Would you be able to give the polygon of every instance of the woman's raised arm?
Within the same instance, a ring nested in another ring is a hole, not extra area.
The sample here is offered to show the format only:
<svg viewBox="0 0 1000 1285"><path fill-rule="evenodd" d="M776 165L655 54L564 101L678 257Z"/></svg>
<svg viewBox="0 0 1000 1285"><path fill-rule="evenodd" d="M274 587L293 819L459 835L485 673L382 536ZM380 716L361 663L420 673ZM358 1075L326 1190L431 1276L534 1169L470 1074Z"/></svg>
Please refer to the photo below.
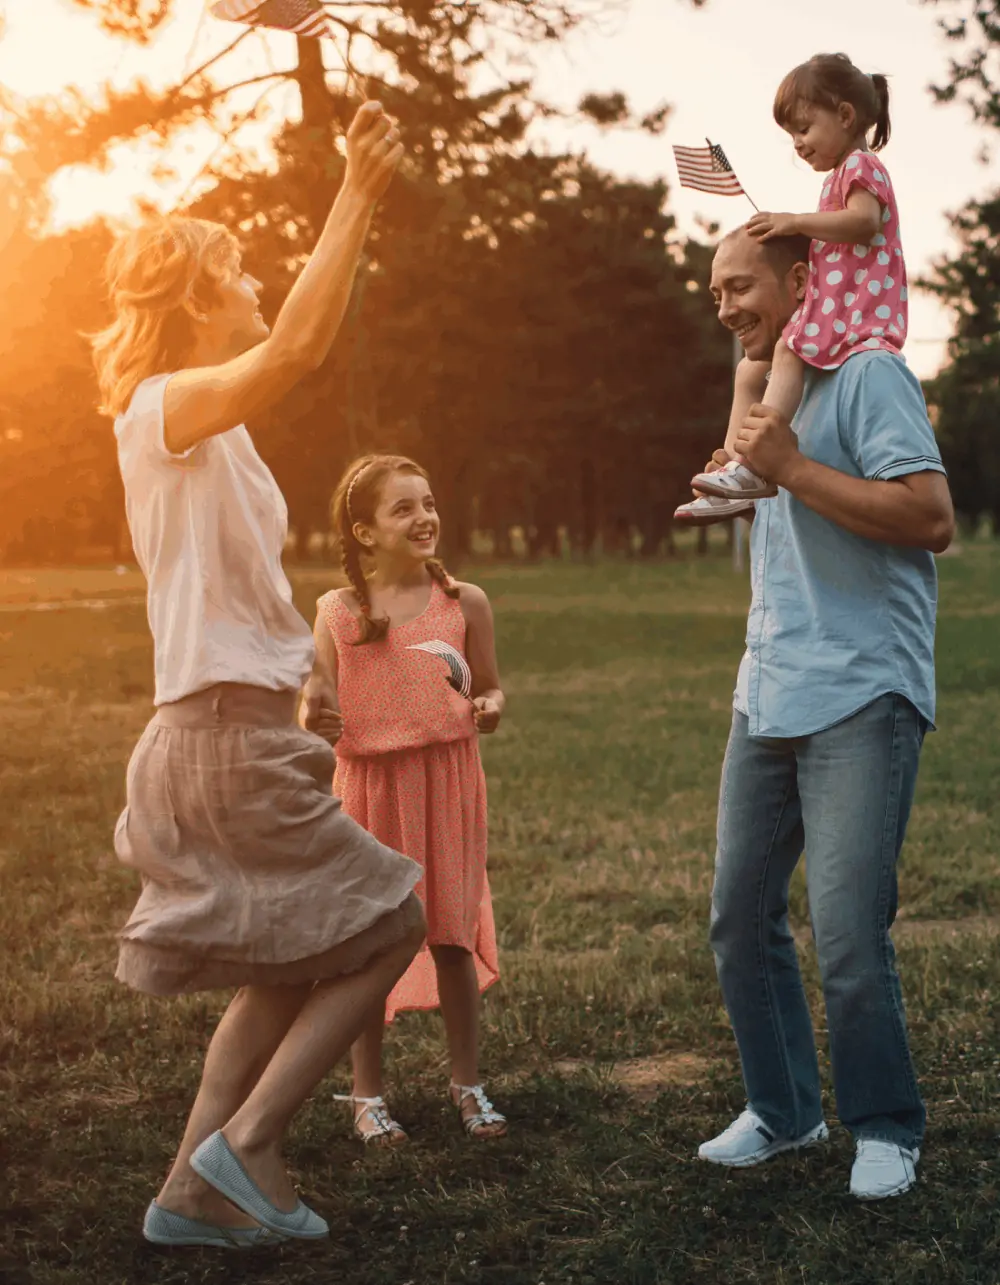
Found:
<svg viewBox="0 0 1000 1285"><path fill-rule="evenodd" d="M404 153L397 132L376 102L362 105L347 134L347 168L344 184L332 208L313 253L283 305L270 336L260 344L219 366L190 368L173 375L166 386L164 408L164 440L169 451L180 454L206 438L225 431L273 405L308 372L317 368L327 355L343 319L375 204L387 187Z"/></svg>

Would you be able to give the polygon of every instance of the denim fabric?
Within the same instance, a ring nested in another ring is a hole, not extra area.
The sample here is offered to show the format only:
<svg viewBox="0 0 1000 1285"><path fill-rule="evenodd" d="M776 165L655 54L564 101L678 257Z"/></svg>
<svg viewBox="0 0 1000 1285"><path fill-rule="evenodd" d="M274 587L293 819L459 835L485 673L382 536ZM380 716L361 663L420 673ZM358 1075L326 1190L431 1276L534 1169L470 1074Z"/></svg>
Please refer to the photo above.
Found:
<svg viewBox="0 0 1000 1285"><path fill-rule="evenodd" d="M722 991L739 1048L748 1103L777 1137L794 1138L818 1125L823 1115L814 1035L787 915L789 880L805 848L809 905L823 986L838 1115L856 1138L878 1138L913 1148L922 1138L926 1118L909 1049L903 1002L889 931L897 910L897 863L913 798L926 720L907 699L888 693L830 729L790 740L749 736L747 716L735 711L723 769L710 935Z"/></svg>
<svg viewBox="0 0 1000 1285"><path fill-rule="evenodd" d="M777 497L759 502L751 533L750 563L753 591L746 636L747 647L737 680L734 707L748 717L752 736L788 737L809 735L845 719L885 693L896 692L908 698L931 724L935 717L934 650L937 580L934 556L928 550L893 546L852 534L781 489ZM807 372L805 393L793 424L802 454L847 476L882 481L943 468L919 383L900 357L874 351L855 354L837 372Z"/></svg>

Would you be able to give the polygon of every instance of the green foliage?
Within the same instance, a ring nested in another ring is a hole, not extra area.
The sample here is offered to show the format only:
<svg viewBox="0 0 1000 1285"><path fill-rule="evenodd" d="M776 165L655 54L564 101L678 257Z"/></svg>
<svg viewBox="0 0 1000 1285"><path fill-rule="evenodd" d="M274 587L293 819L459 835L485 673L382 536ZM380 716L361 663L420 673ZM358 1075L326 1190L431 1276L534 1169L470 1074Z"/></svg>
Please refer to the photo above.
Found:
<svg viewBox="0 0 1000 1285"><path fill-rule="evenodd" d="M617 180L576 155L549 156L527 146L526 131L543 107L532 100L530 80L504 77L482 89L477 74L490 41L508 52L530 38L555 39L604 6L600 0L495 0L477 7L400 2L353 12L355 40L378 48L386 71L368 84L402 125L409 154L383 205L349 315L330 361L254 429L289 501L292 523L301 539L326 530L329 496L347 457L374 446L406 450L429 466L449 521L453 556L466 552L473 526L490 530L502 551L512 525L526 528L533 552L555 550L563 526L577 549L628 543L637 530L647 554L661 548L687 480L722 432L728 400L730 350L704 290L709 260L706 247L680 239L666 207L666 185ZM168 140L180 124L213 114L227 91L200 69L161 95L139 86L85 108L77 101L31 103L12 124L22 159L10 189L22 212L19 237L0 256L18 291L44 303L32 326L20 326L0 363L0 414L19 436L16 450L0 428L0 450L19 500L0 520L0 558L70 557L76 544L115 544L118 497L107 426L95 424L85 349L75 332L98 325L105 232L97 229L64 237L37 235L44 212L44 177L65 163L103 159L110 141L144 132ZM212 187L189 211L239 229L272 317L313 244L342 178L343 159L331 140L352 115L357 99L327 81L316 41L300 40L295 70L304 113L275 138L275 164L254 170L240 153L219 162ZM623 94L585 97L580 112L603 123L658 131L667 119L665 106L636 121ZM91 0L104 23L140 24L153 10L130 0ZM78 445L98 440L100 460L81 474ZM61 386L52 381L48 335L63 349ZM24 366L39 369L41 383L22 379ZM333 5L332 18L347 23L346 6Z"/></svg>
<svg viewBox="0 0 1000 1285"><path fill-rule="evenodd" d="M995 529L1000 528L1000 442L996 430L1000 408L1000 343L996 342L1000 318L1000 191L970 202L950 220L960 248L953 255L939 259L925 285L954 311L956 330L949 347L949 365L927 385L928 399L936 409L938 433L957 508L969 525L987 517ZM992 0L929 0L947 12L940 24L956 48L947 83L933 90L940 101L964 100L979 123L1000 129L1000 7Z"/></svg>

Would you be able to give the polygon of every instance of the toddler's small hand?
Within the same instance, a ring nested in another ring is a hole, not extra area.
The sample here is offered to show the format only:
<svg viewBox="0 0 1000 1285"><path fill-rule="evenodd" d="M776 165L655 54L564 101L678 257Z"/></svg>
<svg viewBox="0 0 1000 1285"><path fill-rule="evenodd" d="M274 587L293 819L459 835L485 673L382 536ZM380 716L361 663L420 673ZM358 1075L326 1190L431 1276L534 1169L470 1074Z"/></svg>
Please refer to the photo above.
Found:
<svg viewBox="0 0 1000 1285"><path fill-rule="evenodd" d="M783 237L797 235L798 231L797 223L798 219L795 214L783 213L759 212L752 217L747 224L748 233L763 242L775 237Z"/></svg>
<svg viewBox="0 0 1000 1285"><path fill-rule="evenodd" d="M480 697L473 700L475 726L480 733L485 734L491 733L497 729L501 716L501 707L495 699Z"/></svg>

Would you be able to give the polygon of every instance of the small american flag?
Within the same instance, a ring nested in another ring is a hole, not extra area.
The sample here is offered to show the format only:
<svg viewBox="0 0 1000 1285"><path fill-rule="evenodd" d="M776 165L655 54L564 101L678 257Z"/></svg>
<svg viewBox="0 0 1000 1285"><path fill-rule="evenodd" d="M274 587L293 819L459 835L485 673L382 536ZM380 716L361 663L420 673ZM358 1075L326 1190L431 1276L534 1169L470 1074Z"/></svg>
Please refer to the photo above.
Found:
<svg viewBox="0 0 1000 1285"><path fill-rule="evenodd" d="M419 650L427 652L444 660L448 667L447 681L459 694L467 699L471 699L472 681L471 671L465 658L458 650L442 640L432 640L427 642L408 646L407 650Z"/></svg>
<svg viewBox="0 0 1000 1285"><path fill-rule="evenodd" d="M218 0L210 6L211 14L220 19L244 23L250 26L269 27L308 37L332 36L333 32L321 3L317 0Z"/></svg>
<svg viewBox="0 0 1000 1285"><path fill-rule="evenodd" d="M708 142L708 146L696 148L673 146L680 182L682 186L705 192L727 195L746 195L743 188L721 146Z"/></svg>

